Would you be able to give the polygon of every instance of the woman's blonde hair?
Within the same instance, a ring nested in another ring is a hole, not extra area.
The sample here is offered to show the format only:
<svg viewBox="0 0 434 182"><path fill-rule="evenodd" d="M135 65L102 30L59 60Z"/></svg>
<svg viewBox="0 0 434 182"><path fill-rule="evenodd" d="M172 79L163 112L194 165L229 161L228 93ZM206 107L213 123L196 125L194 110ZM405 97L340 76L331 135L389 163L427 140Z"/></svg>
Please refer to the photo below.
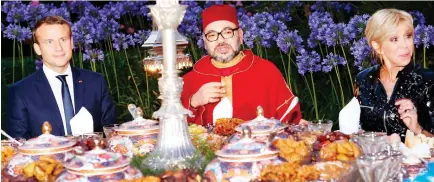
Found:
<svg viewBox="0 0 434 182"><path fill-rule="evenodd" d="M411 15L405 11L396 9L381 9L374 13L369 19L365 30L365 34L368 44L372 49L372 41L377 42L381 48L381 43L386 40L388 36L392 31L398 27L400 23L408 23L409 27L412 34L414 33L413 19ZM382 60L381 56L374 50L372 52L377 58L380 62L380 64L383 64L381 60Z"/></svg>

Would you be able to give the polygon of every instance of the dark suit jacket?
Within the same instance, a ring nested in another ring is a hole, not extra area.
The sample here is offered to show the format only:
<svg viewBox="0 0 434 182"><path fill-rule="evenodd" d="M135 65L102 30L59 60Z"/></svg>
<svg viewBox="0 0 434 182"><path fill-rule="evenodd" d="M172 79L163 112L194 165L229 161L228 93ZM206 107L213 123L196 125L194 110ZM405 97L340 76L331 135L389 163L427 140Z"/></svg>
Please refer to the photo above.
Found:
<svg viewBox="0 0 434 182"><path fill-rule="evenodd" d="M39 136L42 132L42 125L44 121L49 121L53 129L51 134L61 136L65 135L62 119L53 93L49 83L42 69L41 69L22 80L9 87L8 92L8 98L6 116L6 132L13 137L31 138ZM91 113L93 118L95 131L102 131L102 126L116 122L116 109L107 87L107 83L102 75L97 73L82 69L71 67L73 79L75 112L77 113L83 106Z"/></svg>

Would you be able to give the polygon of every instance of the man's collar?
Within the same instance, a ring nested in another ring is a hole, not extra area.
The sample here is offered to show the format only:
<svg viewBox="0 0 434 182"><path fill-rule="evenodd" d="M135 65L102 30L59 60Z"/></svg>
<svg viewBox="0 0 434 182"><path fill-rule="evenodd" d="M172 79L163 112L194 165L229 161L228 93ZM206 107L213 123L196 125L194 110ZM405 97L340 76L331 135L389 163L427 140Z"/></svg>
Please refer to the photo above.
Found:
<svg viewBox="0 0 434 182"><path fill-rule="evenodd" d="M52 77L54 77L60 75L65 75L72 76L71 67L69 63L68 66L64 73L58 73L48 67L44 64L43 67L43 71L47 77L47 78Z"/></svg>
<svg viewBox="0 0 434 182"><path fill-rule="evenodd" d="M193 67L193 71L194 71L200 74L207 75L211 75L220 76L221 74L218 68L215 67L211 62L211 57L208 55L196 62L196 63ZM235 65L239 68L237 72L241 72L246 70L250 68L252 65L254 61L254 57L255 57L252 51L250 50L244 50L241 52L245 55L244 56L239 63Z"/></svg>

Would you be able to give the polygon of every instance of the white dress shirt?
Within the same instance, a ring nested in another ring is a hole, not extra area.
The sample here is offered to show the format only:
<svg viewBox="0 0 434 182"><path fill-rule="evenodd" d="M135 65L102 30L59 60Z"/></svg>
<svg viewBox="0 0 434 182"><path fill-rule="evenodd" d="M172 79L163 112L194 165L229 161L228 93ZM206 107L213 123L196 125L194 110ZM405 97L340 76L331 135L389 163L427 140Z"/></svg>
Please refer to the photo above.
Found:
<svg viewBox="0 0 434 182"><path fill-rule="evenodd" d="M66 82L67 82L73 106L74 112L75 113L74 92L73 81L71 67L68 63L68 67L65 72L60 74L54 71L49 68L44 64L43 67L43 71L48 80L49 83L56 100L61 116L64 128L64 131L66 135L67 133L65 117L63 102L62 93L62 82L55 76L62 75L69 75L67 76L66 77Z"/></svg>

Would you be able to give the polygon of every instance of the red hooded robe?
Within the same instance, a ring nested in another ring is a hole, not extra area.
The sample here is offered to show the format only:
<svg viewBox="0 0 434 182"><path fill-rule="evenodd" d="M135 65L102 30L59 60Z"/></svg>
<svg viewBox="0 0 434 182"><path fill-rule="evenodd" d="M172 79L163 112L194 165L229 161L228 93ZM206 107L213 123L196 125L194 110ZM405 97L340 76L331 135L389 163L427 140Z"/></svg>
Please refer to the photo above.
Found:
<svg viewBox="0 0 434 182"><path fill-rule="evenodd" d="M298 124L302 116L301 115L300 107L298 103L292 110L287 112L289 106L291 102L295 97L292 93L278 68L271 62L253 54L251 50L243 50L244 58L237 64L229 68L218 68L212 64L211 59L209 55L202 58L194 65L193 70L188 73L183 77L184 81L183 91L181 96L181 100L184 106L193 112L194 117L188 117L188 122L205 126L213 123L213 109L218 103L210 103L193 109L190 105L191 96L199 90L201 86L209 82L219 82L223 81L228 82L231 88L226 88L227 92L232 94L228 97L231 98L233 109L233 118L239 118L247 121L256 118L256 111L258 106L262 106L266 118L273 117L277 119L285 118L281 121L294 124Z"/></svg>

